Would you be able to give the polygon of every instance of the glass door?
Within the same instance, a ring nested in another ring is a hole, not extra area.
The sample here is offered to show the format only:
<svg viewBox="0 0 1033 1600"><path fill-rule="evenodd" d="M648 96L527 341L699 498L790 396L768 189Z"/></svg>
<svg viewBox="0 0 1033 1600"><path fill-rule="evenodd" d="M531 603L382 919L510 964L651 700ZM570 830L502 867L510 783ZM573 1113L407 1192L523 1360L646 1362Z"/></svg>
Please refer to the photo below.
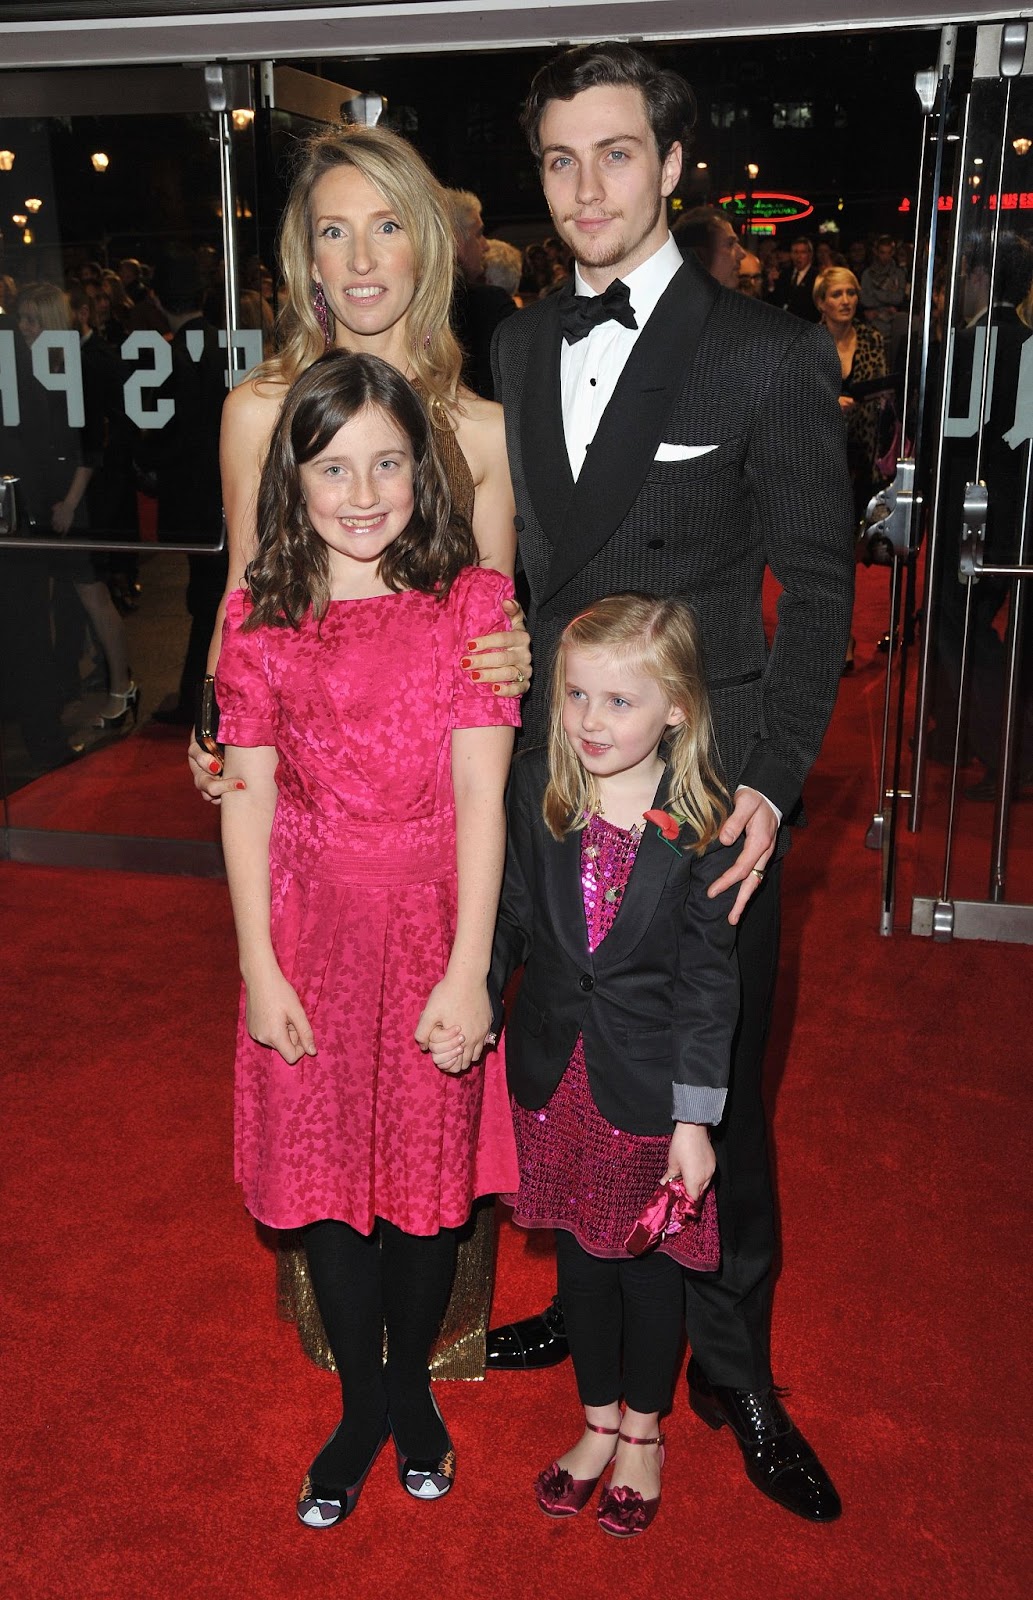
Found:
<svg viewBox="0 0 1033 1600"><path fill-rule="evenodd" d="M895 546L893 640L885 705L881 801L867 842L883 848L883 933L903 924L923 936L1033 942L1033 557L1031 458L1033 431L1033 40L1026 21L978 27L966 62L951 45L928 92L927 309L915 336L924 342L919 381L909 389L916 460L901 462L896 483L903 503L871 535ZM908 642L914 632L918 672L908 673Z"/></svg>
<svg viewBox="0 0 1033 1600"><path fill-rule="evenodd" d="M156 67L18 74L7 79L0 129L0 474L5 479L0 520L0 788L7 852L21 859L218 872L217 811L200 801L187 774L185 747L226 569L218 472L218 428L226 388L258 362L271 343L273 279L259 252L252 73L249 68Z"/></svg>

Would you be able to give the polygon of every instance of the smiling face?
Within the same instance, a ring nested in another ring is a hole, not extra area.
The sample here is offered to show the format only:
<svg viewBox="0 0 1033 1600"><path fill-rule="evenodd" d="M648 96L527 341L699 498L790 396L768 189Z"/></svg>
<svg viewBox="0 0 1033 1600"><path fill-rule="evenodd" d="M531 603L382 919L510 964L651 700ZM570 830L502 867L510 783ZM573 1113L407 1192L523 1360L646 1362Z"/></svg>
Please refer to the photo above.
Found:
<svg viewBox="0 0 1033 1600"><path fill-rule="evenodd" d="M379 349L403 329L416 288L414 250L396 209L354 166L341 165L324 174L313 187L311 201L312 279L321 285L336 324L336 343L347 348Z"/></svg>
<svg viewBox="0 0 1033 1600"><path fill-rule="evenodd" d="M382 410L366 407L340 428L323 451L299 467L302 493L312 527L329 549L332 599L342 599L365 593L386 592L378 580L377 565L382 554L408 526L414 510L414 463L411 443L398 423Z"/></svg>
<svg viewBox="0 0 1033 1600"><path fill-rule="evenodd" d="M565 691L562 716L563 729L582 765L598 780L652 775L658 759L658 746L666 728L684 721L684 712L672 705L655 679L621 659L605 652L587 652L569 646L565 651Z"/></svg>
<svg viewBox="0 0 1033 1600"><path fill-rule="evenodd" d="M643 263L662 245L668 232L663 199L673 191L681 172L681 147L676 143L661 163L641 92L637 88L600 86L585 90L568 101L550 100L541 118L542 182L556 229L573 252L587 283L597 292Z"/></svg>

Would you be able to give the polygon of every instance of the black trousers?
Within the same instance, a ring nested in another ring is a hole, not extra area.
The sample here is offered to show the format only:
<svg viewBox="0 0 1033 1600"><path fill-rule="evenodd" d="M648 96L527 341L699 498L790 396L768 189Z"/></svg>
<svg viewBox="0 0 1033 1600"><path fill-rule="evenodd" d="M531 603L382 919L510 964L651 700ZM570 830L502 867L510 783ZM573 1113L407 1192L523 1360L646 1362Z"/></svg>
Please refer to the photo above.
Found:
<svg viewBox="0 0 1033 1600"><path fill-rule="evenodd" d="M669 1408L680 1348L683 1307L682 1270L670 1257L660 1252L622 1260L599 1259L585 1251L570 1232L560 1229L556 1234L558 1283L581 1404L603 1408L623 1396L629 1408L643 1413L662 1412Z"/></svg>
<svg viewBox="0 0 1033 1600"><path fill-rule="evenodd" d="M724 1118L713 1136L717 1161L717 1200L722 1243L722 1265L717 1275L686 1274L686 1327L690 1347L711 1383L754 1390L771 1386L770 1321L775 1230L766 1118L762 1095L762 1074L779 956L782 862L770 867L763 883L751 899L739 924L737 946L741 983L740 1017L734 1041L730 1085Z"/></svg>

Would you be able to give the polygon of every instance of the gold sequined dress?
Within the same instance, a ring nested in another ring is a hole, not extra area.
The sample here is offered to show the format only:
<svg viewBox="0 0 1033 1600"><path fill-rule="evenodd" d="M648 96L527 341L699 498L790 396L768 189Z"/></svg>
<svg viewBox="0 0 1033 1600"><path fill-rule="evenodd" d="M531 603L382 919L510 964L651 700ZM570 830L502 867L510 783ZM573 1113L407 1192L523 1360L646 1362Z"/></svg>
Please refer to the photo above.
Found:
<svg viewBox="0 0 1033 1600"><path fill-rule="evenodd" d="M489 1313L494 1276L495 1240L495 1215L492 1201L478 1203L460 1241L453 1289L431 1362L431 1373L436 1378L483 1379ZM282 1318L295 1321L303 1349L313 1362L332 1371L335 1367L313 1291L304 1250L297 1232L271 1233L276 1248L278 1309ZM474 482L454 429L443 419L434 429L435 442L450 488L454 508L470 522L474 505ZM422 384L415 380L412 385L426 406L429 396Z"/></svg>

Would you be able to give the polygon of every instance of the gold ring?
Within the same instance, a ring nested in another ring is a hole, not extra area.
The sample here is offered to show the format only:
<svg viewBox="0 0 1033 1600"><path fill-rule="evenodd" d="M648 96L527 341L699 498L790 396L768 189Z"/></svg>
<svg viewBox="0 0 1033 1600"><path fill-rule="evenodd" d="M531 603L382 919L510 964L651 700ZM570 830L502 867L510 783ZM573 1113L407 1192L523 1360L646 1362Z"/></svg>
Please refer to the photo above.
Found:
<svg viewBox="0 0 1033 1600"><path fill-rule="evenodd" d="M755 867L750 870L760 880L764 880L765 872L757 867Z"/></svg>
<svg viewBox="0 0 1033 1600"><path fill-rule="evenodd" d="M518 667L516 674L516 680L519 684L523 684L525 680L523 672Z"/></svg>

